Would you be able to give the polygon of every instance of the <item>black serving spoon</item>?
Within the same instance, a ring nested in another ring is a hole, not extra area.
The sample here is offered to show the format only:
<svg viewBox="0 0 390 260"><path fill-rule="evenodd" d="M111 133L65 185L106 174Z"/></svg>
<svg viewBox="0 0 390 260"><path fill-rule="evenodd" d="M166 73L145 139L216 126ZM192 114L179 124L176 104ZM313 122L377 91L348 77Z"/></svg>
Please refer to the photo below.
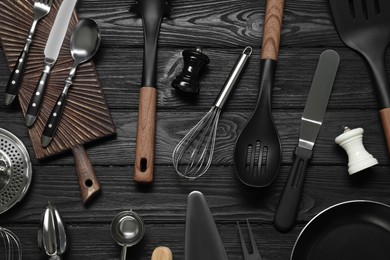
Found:
<svg viewBox="0 0 390 260"><path fill-rule="evenodd" d="M281 144L279 136L273 120L271 108L271 98L275 72L277 63L283 14L284 8L284 0L267 0L262 43L261 60L261 75L260 86L257 105L255 111L237 139L235 146L234 158L236 173L240 181L249 186L256 187L264 187L269 185L273 182L277 175L281 161Z"/></svg>

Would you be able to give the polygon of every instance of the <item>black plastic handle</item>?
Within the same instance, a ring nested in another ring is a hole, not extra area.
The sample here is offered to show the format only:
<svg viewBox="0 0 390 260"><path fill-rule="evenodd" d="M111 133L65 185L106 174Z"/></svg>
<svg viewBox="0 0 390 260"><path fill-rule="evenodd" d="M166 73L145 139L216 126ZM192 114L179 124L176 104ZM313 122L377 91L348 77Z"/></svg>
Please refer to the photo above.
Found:
<svg viewBox="0 0 390 260"><path fill-rule="evenodd" d="M24 71L28 52L24 49L20 54L14 67L12 72L11 73L5 92L8 96L10 98L6 98L6 105L10 105L11 104L18 93L20 85Z"/></svg>
<svg viewBox="0 0 390 260"><path fill-rule="evenodd" d="M43 93L45 88L47 84L47 80L49 76L49 72L43 71L38 82L33 94L31 98L27 109L26 118L26 125L29 126L33 125L39 112L39 109L41 105L43 97Z"/></svg>
<svg viewBox="0 0 390 260"><path fill-rule="evenodd" d="M386 108L390 108L390 94L389 87L390 85L387 76L387 74L384 61L384 55L380 56L375 59L368 59L372 73L374 79L376 84L376 88L378 93L377 98L378 98L378 102L380 109Z"/></svg>
<svg viewBox="0 0 390 260"><path fill-rule="evenodd" d="M157 55L157 49L158 37L160 29L161 24L163 17L167 16L170 11L170 7L168 2L164 0L138 0L136 4L132 9L138 13L142 18L144 33L144 47L142 80L141 87L156 87Z"/></svg>
<svg viewBox="0 0 390 260"><path fill-rule="evenodd" d="M41 143L43 147L45 147L49 145L51 141L54 136L60 122L65 105L67 96L67 94L63 92L58 98L52 110L48 120L43 131L42 136Z"/></svg>
<svg viewBox="0 0 390 260"><path fill-rule="evenodd" d="M298 213L301 195L303 188L304 180L308 164L313 154L312 150L305 149L298 146L295 150L295 159L290 172L287 182L285 186L275 213L274 220L274 224L277 230L283 232L287 232L292 229L295 224L297 213Z"/></svg>

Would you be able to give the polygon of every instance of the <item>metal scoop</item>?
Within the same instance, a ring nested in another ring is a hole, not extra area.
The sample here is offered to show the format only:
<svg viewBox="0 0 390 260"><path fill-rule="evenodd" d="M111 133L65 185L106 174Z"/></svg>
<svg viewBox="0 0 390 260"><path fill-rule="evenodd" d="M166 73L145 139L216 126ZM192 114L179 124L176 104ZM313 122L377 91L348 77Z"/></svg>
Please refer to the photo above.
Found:
<svg viewBox="0 0 390 260"><path fill-rule="evenodd" d="M43 131L41 142L42 146L45 147L49 145L58 127L66 101L68 91L73 83L72 80L75 75L77 67L81 64L91 59L97 51L100 45L101 38L99 28L93 19L82 19L77 24L71 37L71 54L74 60L72 67L66 80L64 88L61 94L58 98Z"/></svg>
<svg viewBox="0 0 390 260"><path fill-rule="evenodd" d="M124 211L116 215L112 221L111 226L111 231L113 239L120 245L123 246L120 260L125 260L127 252L127 247L130 247L136 244L143 238L144 234L144 224L140 216L136 213L132 211Z"/></svg>

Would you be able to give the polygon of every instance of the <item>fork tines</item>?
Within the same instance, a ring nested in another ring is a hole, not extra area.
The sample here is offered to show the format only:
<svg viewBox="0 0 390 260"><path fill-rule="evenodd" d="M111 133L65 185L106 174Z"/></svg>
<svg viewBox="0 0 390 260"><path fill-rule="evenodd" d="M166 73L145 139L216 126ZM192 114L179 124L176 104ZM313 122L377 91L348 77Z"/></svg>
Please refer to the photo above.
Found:
<svg viewBox="0 0 390 260"><path fill-rule="evenodd" d="M261 260L261 257L257 247L255 239L251 228L249 223L248 218L246 221L249 235L251 243L251 249L252 253L249 253L248 249L246 245L245 240L239 223L237 220L237 225L240 237L241 244L244 257L245 260Z"/></svg>

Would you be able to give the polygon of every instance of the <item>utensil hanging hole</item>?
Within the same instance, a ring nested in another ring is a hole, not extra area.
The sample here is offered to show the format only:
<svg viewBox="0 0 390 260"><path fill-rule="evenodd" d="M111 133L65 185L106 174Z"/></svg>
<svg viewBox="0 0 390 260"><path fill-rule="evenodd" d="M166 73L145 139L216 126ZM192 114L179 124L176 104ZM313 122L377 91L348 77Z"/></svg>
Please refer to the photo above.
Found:
<svg viewBox="0 0 390 260"><path fill-rule="evenodd" d="M140 168L141 172L145 172L147 169L147 159L145 158L141 158L140 164Z"/></svg>
<svg viewBox="0 0 390 260"><path fill-rule="evenodd" d="M93 183L94 182L90 179L88 179L85 181L85 185L88 187L92 187Z"/></svg>
<svg viewBox="0 0 390 260"><path fill-rule="evenodd" d="M253 147L252 145L248 145L247 147L246 158L246 162L245 167L246 171L251 171L251 167L252 167L251 163L252 153Z"/></svg>
<svg viewBox="0 0 390 260"><path fill-rule="evenodd" d="M350 0L348 1L349 5L349 10L350 14L353 19L356 18L355 6L354 5L354 0Z"/></svg>

